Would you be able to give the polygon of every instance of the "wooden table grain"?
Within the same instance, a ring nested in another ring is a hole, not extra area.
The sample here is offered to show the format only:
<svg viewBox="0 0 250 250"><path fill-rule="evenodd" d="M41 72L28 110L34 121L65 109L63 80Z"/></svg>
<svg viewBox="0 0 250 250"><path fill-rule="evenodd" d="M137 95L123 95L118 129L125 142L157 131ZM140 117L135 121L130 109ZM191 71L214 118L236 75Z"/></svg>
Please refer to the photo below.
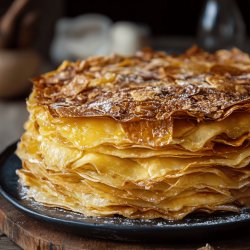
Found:
<svg viewBox="0 0 250 250"><path fill-rule="evenodd" d="M19 247L14 243L0 231L0 250L20 250L21 248Z"/></svg>
<svg viewBox="0 0 250 250"><path fill-rule="evenodd" d="M23 100L20 100L16 101L0 101L0 152L7 146L18 139L22 133L23 131L23 124L26 119L27 119L28 115L26 108L25 101ZM0 231L0 250L20 250L20 248L8 238Z"/></svg>

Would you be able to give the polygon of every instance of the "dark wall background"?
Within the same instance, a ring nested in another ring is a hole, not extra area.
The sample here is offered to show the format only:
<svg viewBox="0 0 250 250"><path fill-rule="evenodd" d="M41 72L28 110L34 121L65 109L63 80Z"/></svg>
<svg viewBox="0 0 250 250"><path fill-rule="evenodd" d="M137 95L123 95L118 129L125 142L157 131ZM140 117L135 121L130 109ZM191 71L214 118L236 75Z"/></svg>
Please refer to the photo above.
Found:
<svg viewBox="0 0 250 250"><path fill-rule="evenodd" d="M71 17L90 12L101 13L107 15L114 21L127 20L148 24L151 28L153 35L193 35L196 33L197 25L204 2L203 0L161 0L141 1L123 1L115 0L99 1L101 0L78 1L66 0L65 5L65 15ZM250 0L236 0L237 3L241 11L247 27L248 36L250 33Z"/></svg>

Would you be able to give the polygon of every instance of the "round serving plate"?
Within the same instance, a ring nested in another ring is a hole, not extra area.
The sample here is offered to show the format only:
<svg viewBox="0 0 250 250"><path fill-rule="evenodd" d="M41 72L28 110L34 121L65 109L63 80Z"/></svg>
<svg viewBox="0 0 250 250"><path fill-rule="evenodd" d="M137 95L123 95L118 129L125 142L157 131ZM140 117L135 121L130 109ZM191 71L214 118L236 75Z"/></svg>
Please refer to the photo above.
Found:
<svg viewBox="0 0 250 250"><path fill-rule="evenodd" d="M85 217L84 215L72 212L62 209L52 208L46 207L25 196L25 188L21 188L18 182L18 177L15 171L21 167L21 162L15 154L16 142L5 150L0 156L0 194L17 208L28 215L34 218L51 223L85 236L106 239L127 241L170 242L176 241L180 242L187 241L197 241L226 237L233 237L244 232L249 234L250 230L250 209L242 209L240 213L229 213L205 214L194 214L182 220L175 221L171 221L160 219L149 220L129 219L120 216L108 217Z"/></svg>

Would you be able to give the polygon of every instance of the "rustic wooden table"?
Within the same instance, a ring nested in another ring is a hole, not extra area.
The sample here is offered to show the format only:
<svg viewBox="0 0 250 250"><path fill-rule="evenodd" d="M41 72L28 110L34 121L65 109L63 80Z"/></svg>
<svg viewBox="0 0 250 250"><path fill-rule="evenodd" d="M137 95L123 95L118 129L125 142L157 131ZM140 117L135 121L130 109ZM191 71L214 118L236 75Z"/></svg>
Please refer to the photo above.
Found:
<svg viewBox="0 0 250 250"><path fill-rule="evenodd" d="M13 142L17 140L20 136L23 130L23 124L27 117L28 116L25 105L25 101L0 101L0 152L8 145ZM0 250L19 250L20 248L15 244L0 231Z"/></svg>
<svg viewBox="0 0 250 250"><path fill-rule="evenodd" d="M3 234L2 234L0 230L0 249L3 250L20 250L20 248L7 237Z"/></svg>

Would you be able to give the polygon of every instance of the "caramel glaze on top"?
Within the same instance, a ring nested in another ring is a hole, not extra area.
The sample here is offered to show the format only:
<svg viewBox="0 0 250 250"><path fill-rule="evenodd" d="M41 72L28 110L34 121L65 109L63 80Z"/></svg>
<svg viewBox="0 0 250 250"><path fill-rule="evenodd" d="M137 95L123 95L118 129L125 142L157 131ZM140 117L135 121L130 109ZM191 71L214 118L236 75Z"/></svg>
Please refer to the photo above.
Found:
<svg viewBox="0 0 250 250"><path fill-rule="evenodd" d="M156 52L149 49L139 52L130 58L117 55L92 57L82 61L72 62L65 62L56 70L40 76L33 79L36 104L46 106L54 117L110 117L122 122L145 120L163 120L173 117L194 117L197 121L208 120L220 120L226 117L234 110L245 111L250 108L250 56L237 49L216 51L215 53L208 53L196 47L192 48L180 55L168 55L162 52Z"/></svg>

